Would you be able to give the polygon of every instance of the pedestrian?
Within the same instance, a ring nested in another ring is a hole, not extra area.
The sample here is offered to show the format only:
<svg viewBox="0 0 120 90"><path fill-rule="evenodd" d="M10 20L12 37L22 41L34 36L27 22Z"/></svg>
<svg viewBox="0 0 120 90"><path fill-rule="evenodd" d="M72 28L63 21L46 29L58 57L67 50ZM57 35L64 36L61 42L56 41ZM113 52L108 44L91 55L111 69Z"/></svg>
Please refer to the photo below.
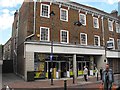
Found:
<svg viewBox="0 0 120 90"><path fill-rule="evenodd" d="M98 82L98 70L96 66L95 69L95 75L97 79Z"/></svg>
<svg viewBox="0 0 120 90"><path fill-rule="evenodd" d="M86 81L88 80L88 68L87 70L86 66L84 66L84 72L83 70L85 82Z"/></svg>
<svg viewBox="0 0 120 90"><path fill-rule="evenodd" d="M102 76L103 68L101 66L100 71L100 80L102 80Z"/></svg>
<svg viewBox="0 0 120 90"><path fill-rule="evenodd" d="M109 64L106 64L106 67L104 71L103 70L102 83L104 86L104 90L112 90L112 85L114 81L114 76L112 71L113 70L109 68Z"/></svg>

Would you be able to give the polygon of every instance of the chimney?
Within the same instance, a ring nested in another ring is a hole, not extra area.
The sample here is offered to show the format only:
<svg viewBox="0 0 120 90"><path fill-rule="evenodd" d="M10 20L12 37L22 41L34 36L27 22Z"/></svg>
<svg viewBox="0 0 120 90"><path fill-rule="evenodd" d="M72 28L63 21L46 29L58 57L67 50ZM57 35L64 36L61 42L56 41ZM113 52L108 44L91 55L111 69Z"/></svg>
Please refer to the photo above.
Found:
<svg viewBox="0 0 120 90"><path fill-rule="evenodd" d="M14 12L14 16L15 18L18 14L18 10L16 10L15 14Z"/></svg>
<svg viewBox="0 0 120 90"><path fill-rule="evenodd" d="M118 11L117 10L113 10L110 14L115 17L118 17Z"/></svg>

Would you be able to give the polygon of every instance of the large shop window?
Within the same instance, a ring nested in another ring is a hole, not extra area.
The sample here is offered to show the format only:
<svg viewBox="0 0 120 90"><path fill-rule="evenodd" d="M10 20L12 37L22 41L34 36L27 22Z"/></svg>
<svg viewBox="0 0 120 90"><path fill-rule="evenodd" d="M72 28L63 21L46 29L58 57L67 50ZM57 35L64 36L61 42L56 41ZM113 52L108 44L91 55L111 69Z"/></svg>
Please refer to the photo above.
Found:
<svg viewBox="0 0 120 90"><path fill-rule="evenodd" d="M61 33L60 37L61 35L61 43L69 43L69 39L68 35L69 37L68 33L70 33L66 30L61 30L60 35Z"/></svg>
<svg viewBox="0 0 120 90"><path fill-rule="evenodd" d="M96 35L94 35L94 45L96 46L100 46L100 37Z"/></svg>
<svg viewBox="0 0 120 90"><path fill-rule="evenodd" d="M34 58L35 56L34 63L34 70L35 74L34 72L34 78L37 79L41 78L45 78L45 58L44 60L45 56L46 55L42 54L35 53L34 56L35 54Z"/></svg>
<svg viewBox="0 0 120 90"><path fill-rule="evenodd" d="M40 41L49 41L49 28L45 27L40 27Z"/></svg>
<svg viewBox="0 0 120 90"><path fill-rule="evenodd" d="M49 18L50 8L50 6L45 4L41 4L41 9L40 13L41 11L40 16L43 17Z"/></svg>
<svg viewBox="0 0 120 90"><path fill-rule="evenodd" d="M80 39L81 45L87 45L87 34L83 33L80 33Z"/></svg>
<svg viewBox="0 0 120 90"><path fill-rule="evenodd" d="M64 21L68 21L68 10L61 8L60 11L60 20Z"/></svg>
<svg viewBox="0 0 120 90"><path fill-rule="evenodd" d="M81 21L82 25L86 25L86 15L81 13L80 13L79 17L80 15L79 19L80 17L80 23Z"/></svg>

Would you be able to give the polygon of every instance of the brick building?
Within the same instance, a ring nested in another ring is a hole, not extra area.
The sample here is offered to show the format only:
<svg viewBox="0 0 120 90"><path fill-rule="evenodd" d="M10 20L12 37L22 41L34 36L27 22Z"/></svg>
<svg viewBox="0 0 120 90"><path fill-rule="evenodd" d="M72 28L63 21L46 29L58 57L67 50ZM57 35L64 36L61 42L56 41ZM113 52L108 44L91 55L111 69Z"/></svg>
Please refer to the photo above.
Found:
<svg viewBox="0 0 120 90"><path fill-rule="evenodd" d="M11 52L11 38L4 44L3 49L3 60L11 60L11 55L12 57Z"/></svg>
<svg viewBox="0 0 120 90"><path fill-rule="evenodd" d="M14 63L14 72L20 75L26 80L27 80L27 72L29 71L33 71L35 76L33 77L36 78L51 78L51 66L53 69L54 78L58 78L69 77L74 73L75 78L80 75L82 75L83 68L85 65L90 69L88 70L93 71L96 66L99 70L99 68L104 66L106 63L110 63L110 67L113 69L114 73L120 73L119 67L120 61L119 62L120 56L119 57L120 51L120 21L118 18L117 12L107 13L103 11L99 10L95 8L79 4L80 3L70 2L39 2L41 1L35 2L31 0L29 1L31 2L24 2L19 10L15 12L12 34L12 52ZM79 21L81 22L82 26L74 24L78 21ZM53 11L56 15L51 15L49 14ZM51 61L52 59L53 64L52 66Z"/></svg>

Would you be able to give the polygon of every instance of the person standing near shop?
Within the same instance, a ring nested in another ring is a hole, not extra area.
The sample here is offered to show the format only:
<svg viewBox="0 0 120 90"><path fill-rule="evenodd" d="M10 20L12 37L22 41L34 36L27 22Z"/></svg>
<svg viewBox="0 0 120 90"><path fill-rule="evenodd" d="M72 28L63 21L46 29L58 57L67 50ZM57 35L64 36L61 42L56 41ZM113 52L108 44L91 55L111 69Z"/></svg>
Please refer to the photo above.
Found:
<svg viewBox="0 0 120 90"><path fill-rule="evenodd" d="M112 85L114 81L114 76L112 70L113 69L109 69L109 64L106 64L106 67L104 71L103 72L102 83L104 86L104 90L112 90Z"/></svg>
<svg viewBox="0 0 120 90"><path fill-rule="evenodd" d="M100 71L100 80L102 80L102 76L103 68L101 66Z"/></svg>
<svg viewBox="0 0 120 90"><path fill-rule="evenodd" d="M95 68L95 72L96 70L95 75L97 79L98 82L98 70L96 66Z"/></svg>
<svg viewBox="0 0 120 90"><path fill-rule="evenodd" d="M84 66L84 72L83 70L85 82L86 81L88 80L88 68L87 70L86 66Z"/></svg>

